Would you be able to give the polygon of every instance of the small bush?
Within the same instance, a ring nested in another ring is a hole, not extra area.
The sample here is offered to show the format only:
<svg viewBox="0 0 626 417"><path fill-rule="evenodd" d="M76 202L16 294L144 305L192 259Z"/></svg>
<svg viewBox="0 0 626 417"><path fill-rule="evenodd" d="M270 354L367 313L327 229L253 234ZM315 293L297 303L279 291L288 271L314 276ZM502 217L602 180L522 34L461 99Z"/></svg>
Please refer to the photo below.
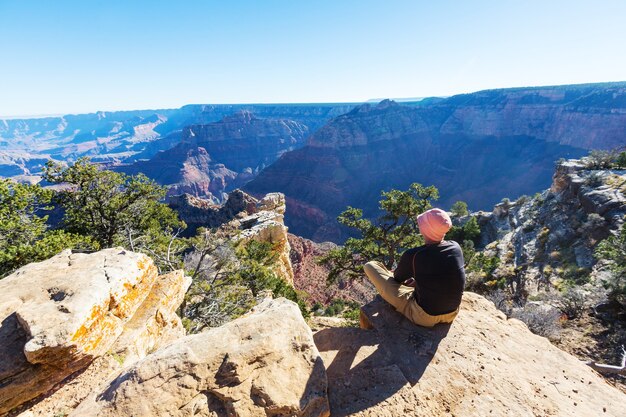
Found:
<svg viewBox="0 0 626 417"><path fill-rule="evenodd" d="M584 293L579 289L569 287L556 300L557 307L569 320L575 319L581 316L586 306L585 297Z"/></svg>
<svg viewBox="0 0 626 417"><path fill-rule="evenodd" d="M341 299L333 299L329 305L323 310L323 316L338 316L340 315L345 318L351 319L356 313L356 317L358 320L359 314L360 304L356 302L352 301L348 301Z"/></svg>
<svg viewBox="0 0 626 417"><path fill-rule="evenodd" d="M355 325L359 322L360 316L360 307L359 305L355 303L356 305L352 304L343 312L342 317L348 320L350 320L349 321L351 325Z"/></svg>
<svg viewBox="0 0 626 417"><path fill-rule="evenodd" d="M626 169L626 151L622 151L617 157L615 161L615 167L619 169Z"/></svg>
<svg viewBox="0 0 626 417"><path fill-rule="evenodd" d="M521 308L515 309L512 311L511 316L524 322L533 333L547 338L553 341L559 339L561 327L559 322L560 320L560 315L558 311L553 309L547 308L545 306L528 303Z"/></svg>
<svg viewBox="0 0 626 417"><path fill-rule="evenodd" d="M466 241L470 241L475 242L479 238L481 231L476 218L472 217L466 222L461 226L454 226L450 229L446 235L446 239L455 241L462 245Z"/></svg>
<svg viewBox="0 0 626 417"><path fill-rule="evenodd" d="M584 180L585 185L589 186L590 187L598 187L602 185L603 183L603 179L602 175L598 174L599 173L591 172Z"/></svg>
<svg viewBox="0 0 626 417"><path fill-rule="evenodd" d="M516 200L515 204L519 206L520 205L524 204L530 200L530 197L527 195L522 195Z"/></svg>
<svg viewBox="0 0 626 417"><path fill-rule="evenodd" d="M331 302L324 310L324 316L335 316L342 312L344 312L343 311L345 307L345 301L340 299L335 299L331 301Z"/></svg>
<svg viewBox="0 0 626 417"><path fill-rule="evenodd" d="M590 270L587 268L579 267L575 264L566 265L562 272L562 277L565 282L572 286L579 285L583 285L590 282Z"/></svg>
<svg viewBox="0 0 626 417"><path fill-rule="evenodd" d="M319 302L315 302L311 308L311 313L315 315L321 315L321 314L323 311L323 305Z"/></svg>
<svg viewBox="0 0 626 417"><path fill-rule="evenodd" d="M607 279L603 280L603 285L609 292L608 296L613 301L618 301L626 311L626 223L624 223L617 235L611 236L599 243L595 251L594 256L599 260L603 260L608 261L608 268L611 274Z"/></svg>
<svg viewBox="0 0 626 417"><path fill-rule="evenodd" d="M466 289L472 291L483 293L492 287L498 284L491 281L494 281L494 272L498 267L500 263L500 259L496 256L489 256L482 252L472 251L469 244L472 241L465 241L463 249L464 255L466 262L465 268L466 272ZM503 281L502 286L505 285Z"/></svg>
<svg viewBox="0 0 626 417"><path fill-rule="evenodd" d="M538 244L545 245L547 242L549 237L550 231L550 229L546 227L543 227L541 231L539 232L537 236L537 241L540 243Z"/></svg>
<svg viewBox="0 0 626 417"><path fill-rule="evenodd" d="M467 203L466 203L462 201L457 201L452 205L451 210L452 215L458 217L463 217L468 215L469 214L468 209Z"/></svg>
<svg viewBox="0 0 626 417"><path fill-rule="evenodd" d="M584 159L586 168L595 170L610 169L612 168L615 162L618 157L615 151L599 150L592 150L588 156Z"/></svg>

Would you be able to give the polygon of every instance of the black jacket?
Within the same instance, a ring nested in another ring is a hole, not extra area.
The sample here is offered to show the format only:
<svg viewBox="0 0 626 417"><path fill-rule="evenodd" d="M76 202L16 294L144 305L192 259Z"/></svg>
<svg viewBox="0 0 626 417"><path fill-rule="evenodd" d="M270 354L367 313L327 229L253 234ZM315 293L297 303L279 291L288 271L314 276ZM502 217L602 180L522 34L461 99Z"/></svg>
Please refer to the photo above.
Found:
<svg viewBox="0 0 626 417"><path fill-rule="evenodd" d="M464 260L462 251L457 242L445 240L438 244L425 245L405 251L402 255L394 274L394 280L402 282L411 277L415 278L416 286L414 293L414 298L427 314L438 315L452 312L457 309L460 304L465 283Z"/></svg>

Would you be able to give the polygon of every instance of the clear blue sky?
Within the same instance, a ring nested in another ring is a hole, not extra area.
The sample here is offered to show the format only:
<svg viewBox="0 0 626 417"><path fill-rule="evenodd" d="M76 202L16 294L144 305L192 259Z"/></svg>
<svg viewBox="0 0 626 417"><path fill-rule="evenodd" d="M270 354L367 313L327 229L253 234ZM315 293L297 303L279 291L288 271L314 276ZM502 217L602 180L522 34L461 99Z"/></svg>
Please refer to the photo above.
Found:
<svg viewBox="0 0 626 417"><path fill-rule="evenodd" d="M194 1L0 0L0 116L93 112L99 110L169 108L191 103L315 102L362 101L373 98L445 95L491 88L626 80L626 1L525 0L515 1L322 0Z"/></svg>

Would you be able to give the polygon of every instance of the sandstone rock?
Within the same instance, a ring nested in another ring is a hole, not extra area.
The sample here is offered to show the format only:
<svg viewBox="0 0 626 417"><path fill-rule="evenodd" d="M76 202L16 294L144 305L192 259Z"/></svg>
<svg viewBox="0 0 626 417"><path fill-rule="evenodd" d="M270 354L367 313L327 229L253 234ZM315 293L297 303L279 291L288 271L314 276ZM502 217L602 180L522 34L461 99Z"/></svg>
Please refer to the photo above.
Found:
<svg viewBox="0 0 626 417"><path fill-rule="evenodd" d="M259 241L272 243L279 256L275 268L277 274L293 286L293 271L290 260L290 247L287 235L287 229L284 224L285 200L283 195L279 193L270 193L258 203L257 208L262 210L243 218L231 222L232 226L238 228L241 232L237 238L245 241L253 239Z"/></svg>
<svg viewBox="0 0 626 417"><path fill-rule="evenodd" d="M157 276L156 267L147 256L113 248L90 254L72 253L66 250L46 261L27 265L0 281L0 394L0 414L47 391L64 378L89 364L92 360L108 351L123 330L124 324L129 321L150 291Z"/></svg>
<svg viewBox="0 0 626 417"><path fill-rule="evenodd" d="M280 193L270 193L263 197L257 204L257 209L260 211L264 210L269 211L274 211L280 214L285 214L285 196Z"/></svg>
<svg viewBox="0 0 626 417"><path fill-rule="evenodd" d="M84 402L70 416L95 416L226 416L329 416L325 370L309 329L295 304L284 299L265 301L247 316L206 332L184 338L148 356L126 371L101 391Z"/></svg>
<svg viewBox="0 0 626 417"><path fill-rule="evenodd" d="M167 344L185 335L185 331L182 325L180 317L176 314L176 310L182 303L186 292L191 284L191 278L186 275L181 270L159 276L156 280L150 293L131 320L125 325L122 333L110 350L123 360L124 364L131 363L143 358L149 353L154 351L159 347Z"/></svg>
<svg viewBox="0 0 626 417"><path fill-rule="evenodd" d="M181 270L157 277L149 294L131 319L125 324L123 332L106 354L95 359L86 369L65 382L51 394L29 407L17 417L47 416L61 414L65 415L80 404L87 396L118 376L123 367L128 367L151 352L184 336L185 332L180 320L175 311L182 301L191 279L185 276Z"/></svg>
<svg viewBox="0 0 626 417"><path fill-rule="evenodd" d="M460 314L452 325L439 325L430 330L411 324L379 297L361 310L372 330L341 327L328 327L317 332L313 337L326 365L329 382L329 398L332 416L396 416L400 415L423 416L455 415L462 416L579 416L622 416L626 395L608 384L600 376L579 360L555 347L546 339L532 334L521 321L509 319L484 298L472 293L464 293Z"/></svg>

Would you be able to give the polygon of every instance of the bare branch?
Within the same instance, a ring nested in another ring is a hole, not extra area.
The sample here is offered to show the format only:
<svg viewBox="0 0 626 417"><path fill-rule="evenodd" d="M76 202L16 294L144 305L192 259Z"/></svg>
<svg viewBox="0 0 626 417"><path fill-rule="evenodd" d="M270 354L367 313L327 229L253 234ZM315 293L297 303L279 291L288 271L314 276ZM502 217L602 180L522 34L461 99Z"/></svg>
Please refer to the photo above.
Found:
<svg viewBox="0 0 626 417"><path fill-rule="evenodd" d="M615 374L626 375L626 350L622 344L621 350L622 348L622 355L621 366L610 365L606 364L602 364L594 362L587 362L586 364L598 372L604 374Z"/></svg>

